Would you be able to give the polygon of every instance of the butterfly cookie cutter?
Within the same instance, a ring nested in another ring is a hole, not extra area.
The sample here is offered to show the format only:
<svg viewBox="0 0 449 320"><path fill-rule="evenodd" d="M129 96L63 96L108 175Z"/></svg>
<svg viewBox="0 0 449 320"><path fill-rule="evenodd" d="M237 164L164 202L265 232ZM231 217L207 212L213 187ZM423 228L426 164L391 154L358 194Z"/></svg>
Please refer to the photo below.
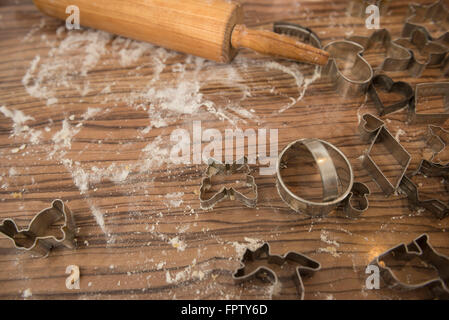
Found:
<svg viewBox="0 0 449 320"><path fill-rule="evenodd" d="M343 40L339 41L334 41L326 45L323 49L331 55L328 64L323 68L323 73L329 77L338 93L342 96L358 96L362 95L366 92L373 77L373 71L370 65L362 56L364 49L361 45L352 41Z"/></svg>
<svg viewBox="0 0 449 320"><path fill-rule="evenodd" d="M277 288L280 281L280 278L273 269L272 266L276 265L280 267L294 266L294 271L290 279L296 284L297 294L302 301L305 295L305 290L302 278L310 277L315 272L321 269L320 263L300 253L294 252L289 252L282 256L271 254L269 243L264 243L262 246L255 250L246 249L240 261L240 266L232 276L234 282L238 284L254 279L258 279L263 281L272 283ZM259 266L252 268L249 266L251 262L257 262ZM282 286L281 291L277 296L282 299Z"/></svg>
<svg viewBox="0 0 449 320"><path fill-rule="evenodd" d="M17 249L30 251L42 256L47 256L52 248L61 245L71 249L76 248L75 237L75 222L72 213L62 200L57 199L52 202L51 207L43 210L34 217L30 223L28 228L23 230L19 230L14 220L10 219L5 219L0 226L0 232L12 241ZM64 224L58 228L60 235L55 234L51 229L53 225L63 219Z"/></svg>
<svg viewBox="0 0 449 320"><path fill-rule="evenodd" d="M257 186L255 182L255 178L250 174L250 169L248 165L248 161L246 157L243 157L242 159L235 161L231 164L224 164L214 159L209 159L209 164L206 170L207 177L203 178L201 183L199 195L200 203L200 207L205 210L213 208L218 202L228 199L232 200L236 200L241 202L248 207L254 208L256 206L258 198ZM222 187L217 193L213 194L210 198L206 198L206 193L212 186L211 180L213 176L220 175L230 175L242 171L246 172L246 185L251 188L251 191L254 195L254 197L248 197L243 194L232 187Z"/></svg>
<svg viewBox="0 0 449 320"><path fill-rule="evenodd" d="M418 237L408 244L403 243L386 251L374 259L370 264L378 267L380 272L380 276L387 287L403 291L425 290L433 297L443 299L449 299L449 258L437 252L429 242L429 235L423 234ZM409 261L417 258L425 265L431 266L439 274L432 279L418 283L412 284L403 281L398 277L396 273L387 263L388 259L392 259L396 262L405 264Z"/></svg>

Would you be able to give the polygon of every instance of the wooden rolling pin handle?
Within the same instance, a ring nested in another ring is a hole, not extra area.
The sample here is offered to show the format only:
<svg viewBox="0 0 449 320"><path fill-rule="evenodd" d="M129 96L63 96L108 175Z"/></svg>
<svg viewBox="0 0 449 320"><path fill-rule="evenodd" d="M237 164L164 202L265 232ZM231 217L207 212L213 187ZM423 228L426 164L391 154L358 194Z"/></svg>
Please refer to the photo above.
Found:
<svg viewBox="0 0 449 320"><path fill-rule="evenodd" d="M260 30L248 29L245 25L237 24L233 30L231 38L231 43L234 48L249 48L259 53L282 58L292 59L301 62L319 65L326 65L330 55L325 51L303 43L291 37L264 30Z"/></svg>

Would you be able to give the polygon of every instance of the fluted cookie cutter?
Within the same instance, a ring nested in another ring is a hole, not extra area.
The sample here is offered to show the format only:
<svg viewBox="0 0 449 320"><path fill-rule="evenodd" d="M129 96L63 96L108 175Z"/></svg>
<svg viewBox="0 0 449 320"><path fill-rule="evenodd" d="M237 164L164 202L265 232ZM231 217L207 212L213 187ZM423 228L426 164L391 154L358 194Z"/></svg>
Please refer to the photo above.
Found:
<svg viewBox="0 0 449 320"><path fill-rule="evenodd" d="M47 256L52 248L61 245L71 249L75 248L75 222L72 213L62 200L57 199L52 202L51 207L43 210L34 217L30 223L28 228L19 231L17 225L13 219L5 219L0 226L0 232L12 241L17 249L31 251L43 256ZM64 224L58 228L59 235L50 229L53 225L63 219Z"/></svg>
<svg viewBox="0 0 449 320"><path fill-rule="evenodd" d="M354 202L351 197L357 198L359 194L353 187L354 181L353 171L349 161L343 153L337 148L328 142L318 139L299 139L286 146L279 155L276 167L276 184L278 192L281 198L290 208L296 212L301 212L311 216L326 216L334 209L342 205L349 207L344 211L350 213L349 216L353 216L357 215L351 208ZM316 165L320 174L322 185L322 201L313 201L305 199L294 193L287 185L281 171L289 166L289 161L304 153L310 153L314 159ZM369 203L365 201L366 207L362 205L356 209L365 212ZM348 197L350 201L344 202Z"/></svg>
<svg viewBox="0 0 449 320"><path fill-rule="evenodd" d="M411 104L411 100L412 100L414 96L414 92L410 84L406 82L400 81L394 82L388 75L380 74L373 77L372 82L369 87L368 92L370 97L373 101L376 108L381 116L394 112L403 108ZM387 105L385 105L379 95L379 89L388 93L397 93L403 97L400 101Z"/></svg>
<svg viewBox="0 0 449 320"><path fill-rule="evenodd" d="M383 121L370 114L364 114L359 125L360 134L363 141L372 141L370 146L363 156L362 165L368 172L373 179L387 196L396 191L402 179L406 172L411 160L411 156L405 149L391 134L387 129ZM380 143L384 145L387 152L396 160L400 167L399 173L395 175L393 179L386 176L384 172L375 161L372 155L374 146Z"/></svg>
<svg viewBox="0 0 449 320"><path fill-rule="evenodd" d="M409 202L412 206L426 209L432 213L436 218L443 219L449 214L449 205L437 199L433 199L423 200L420 198L418 186L412 181L411 177L420 174L424 175L426 177L442 177L447 191L447 186L449 174L449 167L432 163L426 160L422 160L418 168L410 177L404 176L401 181L400 188L407 196Z"/></svg>
<svg viewBox="0 0 449 320"><path fill-rule="evenodd" d="M236 200L241 202L248 207L252 208L256 206L258 197L257 186L254 177L249 173L251 172L249 167L247 158L245 156L240 160L235 161L231 164L224 164L214 159L209 159L209 164L206 170L207 177L203 178L201 183L199 196L200 202L200 207L205 210L213 208L217 203L226 199ZM246 176L246 185L251 188L251 191L254 195L254 197L248 197L243 194L232 187L222 187L217 193L213 194L210 198L206 198L206 192L212 187L211 178L217 175L230 175L241 171L245 172Z"/></svg>
<svg viewBox="0 0 449 320"><path fill-rule="evenodd" d="M270 253L270 247L268 243L264 243L263 245L254 251L247 249L241 259L240 266L232 276L235 283L239 284L254 279L258 279L263 281L272 283L277 288L280 281L280 277L276 273L271 266L276 265L282 267L294 266L294 272L288 280L292 280L295 284L297 289L297 293L301 300L303 300L305 295L305 290L302 278L309 277L315 272L321 269L320 263L300 253L294 252L289 252L282 256L278 255L274 255ZM281 288L281 292L278 293L277 297L282 298L282 286ZM255 267L253 262L258 263Z"/></svg>
<svg viewBox="0 0 449 320"><path fill-rule="evenodd" d="M449 10L441 0L429 5L413 4L415 3L409 4L409 12L404 25L402 33L402 37L410 37L414 30L422 30L427 36L427 38L447 47L449 49L449 26ZM445 31L441 36L437 38L432 36L423 24L430 22L435 26L441 26Z"/></svg>
<svg viewBox="0 0 449 320"><path fill-rule="evenodd" d="M385 58L381 64L375 69L379 71L381 70L390 71L397 71L406 70L408 67L412 56L408 49L405 48L392 41L390 33L387 29L380 29L373 32L369 37L365 36L352 36L347 39L350 41L355 42L359 44L363 47L365 52L372 48L379 42L386 50L386 54Z"/></svg>
<svg viewBox="0 0 449 320"><path fill-rule="evenodd" d="M435 160L439 153L442 152L449 143L449 132L438 126L433 125L429 125L428 128L426 144L428 145L433 152L433 153L430 159L431 162L436 163Z"/></svg>
<svg viewBox="0 0 449 320"><path fill-rule="evenodd" d="M309 44L317 48L321 49L322 47L320 38L310 29L306 27L302 26L298 24L287 22L279 21L274 23L273 27L273 31L279 34L283 34L299 38L303 42Z"/></svg>
<svg viewBox="0 0 449 320"><path fill-rule="evenodd" d="M441 299L449 299L449 258L436 251L429 242L429 238L427 234L422 234L407 245L403 243L386 251L374 259L370 264L379 268L381 278L387 287L403 291L425 290L433 297ZM393 269L387 264L389 260L393 260L404 265L413 259L419 259L425 265L430 266L438 272L438 276L426 281L412 284L402 281Z"/></svg>
<svg viewBox="0 0 449 320"><path fill-rule="evenodd" d="M408 116L408 121L411 123L444 123L449 117L449 82L432 82L430 83L421 83L416 85L414 99L410 105ZM437 96L442 97L443 103L442 112L430 112L425 110L426 102L427 102Z"/></svg>
<svg viewBox="0 0 449 320"><path fill-rule="evenodd" d="M326 45L323 49L329 53L330 57L329 61L323 70L323 74L327 75L333 83L336 90L341 96L357 96L365 94L373 76L373 71L370 65L362 56L364 49L360 44L351 41L343 40L341 41L334 41Z"/></svg>
<svg viewBox="0 0 449 320"><path fill-rule="evenodd" d="M417 29L411 32L410 37L405 37L394 40L394 43L408 49L413 54L407 69L412 76L416 77L420 77L423 71L428 67L440 66L443 62L446 56L448 49L442 45L429 39L426 33L421 29Z"/></svg>

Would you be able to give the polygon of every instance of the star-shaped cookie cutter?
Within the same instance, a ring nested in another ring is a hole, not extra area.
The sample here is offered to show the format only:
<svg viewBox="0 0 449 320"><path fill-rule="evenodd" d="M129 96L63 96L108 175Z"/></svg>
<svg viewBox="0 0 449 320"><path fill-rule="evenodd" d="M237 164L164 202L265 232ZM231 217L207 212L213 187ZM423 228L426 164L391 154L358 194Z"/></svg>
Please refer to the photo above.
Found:
<svg viewBox="0 0 449 320"><path fill-rule="evenodd" d="M449 258L437 252L429 242L429 235L423 234L407 245L403 243L386 251L374 259L370 264L379 268L381 278L387 287L403 291L427 290L433 297L443 299L449 299ZM437 271L438 276L429 280L414 284L403 282L397 275L393 269L386 264L386 260L391 259L405 264L414 258L418 258L424 264L430 266Z"/></svg>
<svg viewBox="0 0 449 320"><path fill-rule="evenodd" d="M402 37L410 37L415 30L421 30L426 34L427 38L447 47L449 50L449 31L444 32L441 36L437 38L432 36L429 32L426 27L423 26L423 23L430 22L436 25L443 26L445 30L449 30L449 10L441 0L429 5L411 4L409 6L409 11L402 32Z"/></svg>
<svg viewBox="0 0 449 320"><path fill-rule="evenodd" d="M60 246L61 245L71 249L75 248L75 222L72 213L62 200L57 199L52 202L51 207L43 210L34 217L30 223L28 228L19 231L17 225L13 219L5 219L0 226L0 232L12 241L17 249L31 251L42 256L47 256L52 247ZM50 231L51 226L62 219L65 223L59 229L61 237Z"/></svg>
<svg viewBox="0 0 449 320"><path fill-rule="evenodd" d="M254 251L247 249L241 259L240 266L232 276L235 283L239 284L254 279L258 279L271 283L276 287L280 280L277 274L270 266L271 265L283 266L288 264L295 266L295 271L292 277L297 289L297 293L301 300L303 300L305 295L305 290L302 278L309 277L315 272L321 269L320 263L300 253L294 252L289 252L282 256L278 255L274 255L270 253L270 247L268 243L264 243L263 245ZM248 262L253 262L256 261L264 264L248 271ZM282 292L278 295L281 299Z"/></svg>
<svg viewBox="0 0 449 320"><path fill-rule="evenodd" d="M394 43L406 48L411 52L412 56L410 63L407 69L412 76L416 77L420 77L423 71L428 67L440 66L443 62L446 56L448 49L442 45L429 39L425 31L421 29L414 29L409 37L404 37L394 40ZM424 59L417 59L418 55L424 57Z"/></svg>
<svg viewBox="0 0 449 320"><path fill-rule="evenodd" d="M412 177L420 174L426 177L442 177L447 191L448 187L449 167L433 163L426 160L422 160L417 170L409 176L404 176L402 179L399 187L407 196L410 204L414 207L418 207L426 209L432 213L436 218L443 219L449 215L449 205L437 199L433 199L423 200L420 198L418 186L412 181Z"/></svg>
<svg viewBox="0 0 449 320"><path fill-rule="evenodd" d="M363 95L366 91L373 77L373 71L370 65L362 56L364 49L360 44L351 41L344 40L340 41L334 41L326 45L323 49L331 55L328 64L323 68L323 73L329 76L339 94L343 96L354 96ZM341 63L343 63L344 73L340 68L341 64L337 63L337 59Z"/></svg>
<svg viewBox="0 0 449 320"><path fill-rule="evenodd" d="M226 199L237 200L241 202L248 207L254 208L256 206L258 198L257 186L254 177L250 174L251 171L248 165L248 160L244 156L241 160L235 161L231 164L224 164L214 159L209 159L209 164L205 172L207 177L203 178L201 183L199 195L200 203L200 207L205 210L213 208L217 203ZM232 187L223 187L209 198L205 197L206 192L212 187L211 178L216 175L230 175L241 171L246 172L246 185L250 188L255 197L248 197L238 191Z"/></svg>
<svg viewBox="0 0 449 320"><path fill-rule="evenodd" d="M376 68L378 71L382 70L389 71L397 71L406 70L408 67L412 56L409 50L393 42L390 33L387 29L380 29L375 31L369 36L350 36L347 40L355 42L361 45L364 49L364 51L367 51L373 47L376 43L380 43L386 50L386 56L381 65Z"/></svg>

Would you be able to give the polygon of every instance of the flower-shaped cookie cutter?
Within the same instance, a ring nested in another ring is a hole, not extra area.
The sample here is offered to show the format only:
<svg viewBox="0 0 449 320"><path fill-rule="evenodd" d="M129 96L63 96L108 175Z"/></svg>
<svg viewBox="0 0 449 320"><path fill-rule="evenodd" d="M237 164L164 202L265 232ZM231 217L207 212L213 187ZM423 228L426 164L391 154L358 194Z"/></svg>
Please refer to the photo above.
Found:
<svg viewBox="0 0 449 320"><path fill-rule="evenodd" d="M251 172L249 167L247 158L243 157L242 159L235 161L231 164L224 164L214 159L209 159L209 164L206 170L207 177L203 178L201 183L199 195L200 203L200 207L205 210L213 208L217 203L226 199L236 200L241 202L248 207L254 208L256 206L258 198L257 186L254 177L250 174ZM232 187L222 187L217 193L213 194L210 198L206 198L206 193L212 186L212 177L216 175L230 175L239 172L245 172L246 176L246 185L251 188L251 191L254 195L254 197L248 197L243 194Z"/></svg>
<svg viewBox="0 0 449 320"><path fill-rule="evenodd" d="M406 48L413 54L409 65L407 69L412 76L416 77L420 77L423 71L428 67L432 67L441 66L445 59L448 49L442 45L429 39L427 33L421 29L416 29L412 31L410 36L396 39L394 43Z"/></svg>
<svg viewBox="0 0 449 320"><path fill-rule="evenodd" d="M429 39L447 47L449 49L449 26L449 10L441 0L429 5L411 4L409 6L409 12L404 25L402 33L402 37L410 37L415 30L420 30L424 32ZM423 24L427 23L429 22L434 25L443 27L446 31L439 37L433 37Z"/></svg>
<svg viewBox="0 0 449 320"><path fill-rule="evenodd" d="M365 94L373 76L373 71L370 65L362 56L364 49L360 44L351 41L343 40L341 41L334 41L326 45L323 49L327 51L330 55L329 63L323 68L323 74L328 75L333 83L335 88L340 95L345 96L357 96Z"/></svg>
<svg viewBox="0 0 449 320"><path fill-rule="evenodd" d="M369 36L350 36L347 40L355 42L359 44L364 48L365 52L370 49L378 43L382 44L382 47L386 49L386 54L385 58L381 64L375 70L393 71L397 71L406 70L408 67L412 56L409 50L393 42L390 33L387 29L380 29L375 31Z"/></svg>
<svg viewBox="0 0 449 320"><path fill-rule="evenodd" d="M47 256L52 247L61 245L71 249L75 248L75 222L72 213L62 200L57 199L53 201L51 207L43 210L36 215L32 220L27 229L19 230L14 220L10 219L5 219L0 226L0 232L12 241L17 249L31 251L43 256ZM54 224L62 220L65 222L59 229L60 236L50 229Z"/></svg>

